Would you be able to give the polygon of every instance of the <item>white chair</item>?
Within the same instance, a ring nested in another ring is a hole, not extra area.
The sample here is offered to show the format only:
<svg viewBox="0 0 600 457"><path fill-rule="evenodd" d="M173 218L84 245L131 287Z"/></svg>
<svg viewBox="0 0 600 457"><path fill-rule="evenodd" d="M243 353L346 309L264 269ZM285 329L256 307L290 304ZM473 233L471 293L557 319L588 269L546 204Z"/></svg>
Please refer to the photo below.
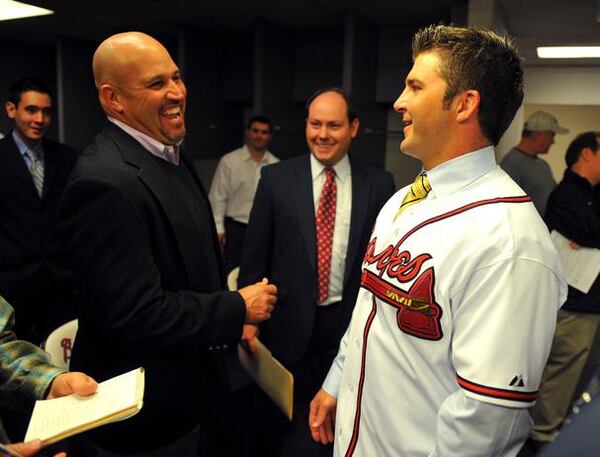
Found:
<svg viewBox="0 0 600 457"><path fill-rule="evenodd" d="M227 286L228 290L232 291L236 291L238 288L238 279L240 268L241 267L237 267L230 271L230 272L227 276Z"/></svg>
<svg viewBox="0 0 600 457"><path fill-rule="evenodd" d="M43 344L42 347L50 356L51 362L55 365L62 368L69 369L70 360L71 356L71 352L78 327L78 320L75 319L64 324L52 331Z"/></svg>

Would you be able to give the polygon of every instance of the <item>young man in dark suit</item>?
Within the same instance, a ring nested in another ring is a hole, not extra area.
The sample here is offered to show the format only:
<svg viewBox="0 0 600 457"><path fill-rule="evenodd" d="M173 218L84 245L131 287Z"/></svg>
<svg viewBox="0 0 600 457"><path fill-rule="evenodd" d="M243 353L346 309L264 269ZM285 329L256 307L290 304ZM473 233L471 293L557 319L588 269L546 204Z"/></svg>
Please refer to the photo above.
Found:
<svg viewBox="0 0 600 457"><path fill-rule="evenodd" d="M223 444L225 434L222 428L225 416L222 401L226 385L210 347L239 341L244 323L256 323L268 318L275 302L276 288L265 280L235 292L225 292L217 236L206 193L180 145L185 135L186 89L179 70L165 48L152 37L137 31L112 35L100 45L94 54L93 71L101 105L108 118L106 126L80 157L67 185L59 216L60 233L65 241L65 257L76 273L80 289L79 328L70 366L84 371L100 381L140 366L146 371L144 406L140 413L129 420L99 428L91 437L99 456L137 455L146 457L172 455L191 457L211 455L210 446Z"/></svg>
<svg viewBox="0 0 600 457"><path fill-rule="evenodd" d="M24 339L39 344L48 333L61 324L75 317L73 306L75 289L74 276L59 263L59 245L56 221L58 206L69 174L78 156L74 149L45 138L45 133L51 122L52 112L52 100L49 89L41 82L30 78L17 80L10 88L8 100L5 105L7 115L13 122L13 130L0 141L0 238L0 293L13 304L16 314L16 332Z"/></svg>
<svg viewBox="0 0 600 457"><path fill-rule="evenodd" d="M307 103L306 138L310 153L264 168L251 213L239 279L241 285L250 284L267 275L279 289L279 305L271 321L260 326L261 339L277 358L295 374L294 418L292 429L284 431L282 445L277 433L267 452L283 455L316 455L323 450L311 440L308 428L308 403L318 390L337 351L339 341L349 322L360 284L361 263L375 219L380 209L395 190L391 174L347 155L349 148L359 129L359 120L346 93L337 87L316 92ZM247 326L244 334L250 344L258 331L257 327Z"/></svg>

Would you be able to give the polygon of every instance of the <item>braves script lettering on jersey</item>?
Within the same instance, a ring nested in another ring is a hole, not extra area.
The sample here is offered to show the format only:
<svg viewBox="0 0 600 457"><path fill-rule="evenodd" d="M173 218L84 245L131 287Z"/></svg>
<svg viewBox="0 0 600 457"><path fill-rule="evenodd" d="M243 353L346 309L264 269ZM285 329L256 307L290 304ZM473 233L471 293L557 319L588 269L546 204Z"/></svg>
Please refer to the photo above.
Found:
<svg viewBox="0 0 600 457"><path fill-rule="evenodd" d="M406 210L398 219L394 217L408 187L395 194L380 212L364 259L362 285L352 319L323 388L338 399L336 419L335 454L339 456L428 456L436 446L437 425L442 406L451 396L460 395L489 404L523 409L533 404L553 333L556 313L566 296L566 289L557 255L549 239L547 231L529 199L495 163L491 147L445 162L427 173L433 190L426 199Z"/></svg>

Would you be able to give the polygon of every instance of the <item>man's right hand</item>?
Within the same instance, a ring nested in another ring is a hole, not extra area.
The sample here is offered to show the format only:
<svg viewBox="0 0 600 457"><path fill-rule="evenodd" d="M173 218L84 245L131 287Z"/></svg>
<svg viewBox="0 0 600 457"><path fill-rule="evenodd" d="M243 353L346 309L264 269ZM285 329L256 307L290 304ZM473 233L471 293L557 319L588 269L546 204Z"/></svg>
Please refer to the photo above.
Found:
<svg viewBox="0 0 600 457"><path fill-rule="evenodd" d="M313 440L322 444L326 445L333 442L334 438L334 427L337 403L337 399L329 394L321 388L310 403L309 422L310 432Z"/></svg>
<svg viewBox="0 0 600 457"><path fill-rule="evenodd" d="M243 327L243 331L241 341L244 346L250 351L251 355L256 356L258 351L257 344L257 338L260 332L258 325L254 324L245 324Z"/></svg>
<svg viewBox="0 0 600 457"><path fill-rule="evenodd" d="M238 291L244 300L246 307L246 316L245 323L249 324L253 324L261 322L270 318L272 312L277 298L277 290L276 286L272 284L268 284L268 281L265 277L261 282L239 289Z"/></svg>

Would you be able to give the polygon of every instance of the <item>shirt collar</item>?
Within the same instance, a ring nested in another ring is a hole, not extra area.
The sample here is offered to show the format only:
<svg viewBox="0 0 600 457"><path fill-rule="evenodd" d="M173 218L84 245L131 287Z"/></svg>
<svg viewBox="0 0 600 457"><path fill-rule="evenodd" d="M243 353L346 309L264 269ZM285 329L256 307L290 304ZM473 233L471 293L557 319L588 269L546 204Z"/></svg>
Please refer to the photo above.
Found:
<svg viewBox="0 0 600 457"><path fill-rule="evenodd" d="M110 116L107 116L109 121L115 124L135 139L147 150L152 154L175 165L179 165L179 147L183 140L180 141L176 146L170 145L166 145L160 142L140 131L121 121Z"/></svg>
<svg viewBox="0 0 600 457"><path fill-rule="evenodd" d="M248 148L246 144L245 143L242 147L247 155L244 156L244 160L249 161L254 161ZM265 151L265 152L262 157L260 163L266 164L265 163L269 162L270 158L270 154L269 151Z"/></svg>
<svg viewBox="0 0 600 457"><path fill-rule="evenodd" d="M42 142L38 141L33 147L28 146L26 142L22 138L19 134L15 128L12 132L12 137L22 157L28 150L33 149L37 153L38 157L43 158L43 153Z"/></svg>
<svg viewBox="0 0 600 457"><path fill-rule="evenodd" d="M348 154L345 154L343 158L339 161L332 167L335 171L337 177L342 181L346 179L350 175L351 171L350 163L349 159ZM326 166L317 160L311 152L310 156L311 172L313 181L319 177L325 170Z"/></svg>
<svg viewBox="0 0 600 457"><path fill-rule="evenodd" d="M494 148L490 146L471 152L467 153L441 164L426 172L433 193L437 196L449 195L470 184L486 173L497 167L494 154Z"/></svg>
<svg viewBox="0 0 600 457"><path fill-rule="evenodd" d="M580 175L568 168L564 172L564 179L573 181L577 185L582 188L593 191L594 187L590 181L584 177Z"/></svg>

